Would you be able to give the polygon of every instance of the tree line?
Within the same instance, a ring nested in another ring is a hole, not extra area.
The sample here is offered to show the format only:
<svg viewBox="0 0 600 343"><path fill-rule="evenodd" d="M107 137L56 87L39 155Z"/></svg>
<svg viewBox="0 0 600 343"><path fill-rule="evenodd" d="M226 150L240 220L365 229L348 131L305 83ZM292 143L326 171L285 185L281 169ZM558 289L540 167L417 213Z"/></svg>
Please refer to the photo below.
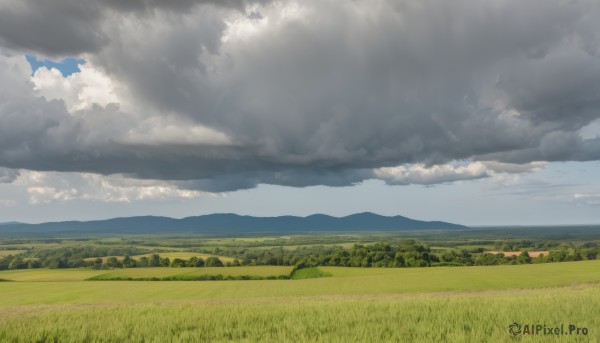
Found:
<svg viewBox="0 0 600 343"><path fill-rule="evenodd" d="M135 259L129 254L140 250L123 248L110 250L114 253L123 252L123 258L112 257L91 259L83 256L100 252L78 247L73 248L67 247L39 252L29 258L26 254L10 255L0 259L0 270L11 269L44 268L70 268L87 267L95 269L150 267L215 267L261 265L298 266L315 267L320 266L375 267L401 268L408 267L455 266L543 263L570 261L595 260L600 253L600 248L597 244L587 243L579 247L561 246L549 252L547 256L542 255L532 258L526 250L517 256L506 256L502 254L483 253L481 248L473 249L456 249L434 254L429 246L411 239L389 243L383 242L366 245L356 244L348 250L338 246L323 246L303 247L292 250L277 248L268 250L254 249L230 250L219 250L220 253L233 257L232 261L224 262L217 257L193 257L189 259L163 257L156 253Z"/></svg>

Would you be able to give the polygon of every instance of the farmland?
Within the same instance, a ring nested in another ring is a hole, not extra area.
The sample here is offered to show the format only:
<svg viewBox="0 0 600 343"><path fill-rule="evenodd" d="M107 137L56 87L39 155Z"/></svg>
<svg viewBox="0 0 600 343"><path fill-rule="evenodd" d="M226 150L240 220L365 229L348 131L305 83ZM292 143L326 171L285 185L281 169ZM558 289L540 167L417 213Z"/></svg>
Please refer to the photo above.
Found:
<svg viewBox="0 0 600 343"><path fill-rule="evenodd" d="M575 237L568 239L527 238L512 239L502 232L495 237L487 231L464 240L458 233L438 233L416 240L388 233L228 237L137 236L30 239L24 238L0 240L9 261L0 274L0 334L0 342L57 341L61 342L102 341L114 342L129 341L161 342L170 341L216 342L223 341L352 342L513 341L507 326L515 322L556 326L573 324L588 329L588 335L566 335L561 338L528 336L517 337L522 342L558 341L579 342L600 341L597 309L600 304L600 261L596 258L600 241ZM549 252L544 258L523 258L523 252ZM154 260L160 254L160 264L152 267L137 262ZM216 257L222 261L222 266L208 266L208 259ZM194 258L206 259L201 266L188 264ZM427 262L425 267L417 267L417 258ZM503 251L506 255L491 255L489 251ZM499 265L478 265L481 260ZM338 266L345 262L362 267ZM125 263L126 257L136 262Z"/></svg>
<svg viewBox="0 0 600 343"><path fill-rule="evenodd" d="M0 279L8 281L55 281L59 282L68 281L84 281L90 278L97 277L98 280L103 280L127 278L145 278L187 275L191 276L196 275L213 275L236 276L247 275L263 277L285 275L289 275L291 271L292 267L264 266L258 266L256 267L239 267L219 268L215 267L195 268L146 268L103 270L96 270L84 268L76 269L32 269L4 271L0 272Z"/></svg>
<svg viewBox="0 0 600 343"><path fill-rule="evenodd" d="M120 288L129 283L121 281L114 283L109 281L99 282L83 280L99 275L141 277L177 275L191 273L217 273L235 275L276 275L290 271L286 267L233 267L211 268L146 268L122 269L110 271L83 269L6 271L0 272L0 279L24 282L5 282L0 284L0 291L7 297L0 304L8 302L18 304L22 301L31 304L30 300L20 299L22 294L27 298L37 298L38 303L47 303L42 294L37 294L36 289L49 293L51 299L62 299L75 303L89 303L111 301L136 301L153 300L160 301L190 299L218 299L285 296L358 295L433 292L456 292L528 288L561 287L587 283L600 283L600 261L583 261L579 262L513 266L415 268L398 269L390 268L363 268L319 267L321 271L333 275L328 277L299 280L279 280L198 282L168 282L132 281L137 290L131 299L127 292L111 294L113 286ZM154 296L149 300L142 290L147 290ZM179 291L174 294L166 291L174 287ZM31 281L49 281L42 283L36 283ZM73 293L82 294L77 298Z"/></svg>
<svg viewBox="0 0 600 343"><path fill-rule="evenodd" d="M0 302L0 340L21 342L58 338L62 341L147 341L154 342L174 340L207 342L214 341L360 341L422 341L441 340L464 341L512 341L506 327L514 321L556 325L572 323L590 329L589 336L569 336L569 341L596 341L600 339L597 329L600 325L596 310L600 304L600 261L584 261L578 262L508 266L420 268L405 269L320 267L329 277L294 280L210 281L205 282L99 281L81 281L99 273L131 273L147 276L166 270L182 271L189 268L144 268L109 271L83 269L0 272L0 278L15 281L0 283L0 291L3 296ZM222 267L217 269L221 272L267 274L276 271L259 267ZM527 341L536 341L531 337L521 337ZM46 271L45 279L40 275L32 276Z"/></svg>
<svg viewBox="0 0 600 343"><path fill-rule="evenodd" d="M594 329L600 325L597 309L600 304L600 289L588 287L578 287L546 290L512 291L493 293L464 293L448 295L433 294L424 296L363 296L250 299L235 301L207 301L133 304L128 306L114 304L100 305L73 305L8 308L2 314L3 321L0 327L0 340L23 342L50 340L57 337L66 342L99 341L139 341L154 342L177 341L211 342L215 341L324 342L420 342L446 341L463 342L509 342L513 340L507 330L509 324L515 322L536 322L554 325L573 323L591 330L588 336L567 336L569 342L583 342L596 341L600 338ZM558 341L555 337L521 337L524 342Z"/></svg>
<svg viewBox="0 0 600 343"><path fill-rule="evenodd" d="M0 257L3 257L11 255L19 254L25 252L25 250L21 250L15 249L13 250L0 250Z"/></svg>

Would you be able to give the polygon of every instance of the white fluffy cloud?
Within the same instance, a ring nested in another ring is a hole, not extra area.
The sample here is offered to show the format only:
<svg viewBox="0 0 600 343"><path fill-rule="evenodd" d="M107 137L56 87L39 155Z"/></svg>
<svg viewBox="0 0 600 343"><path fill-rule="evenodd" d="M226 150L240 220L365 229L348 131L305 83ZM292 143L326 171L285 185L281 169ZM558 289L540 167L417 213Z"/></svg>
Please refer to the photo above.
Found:
<svg viewBox="0 0 600 343"><path fill-rule="evenodd" d="M31 172L26 170L14 181L14 185L25 189L29 197L29 203L34 204L54 202L66 202L76 200L86 200L110 202L130 202L138 200L165 200L188 199L200 197L205 193L199 191L182 189L172 183L156 180L135 180L116 175L110 176L103 176L95 174L83 173L32 172Z"/></svg>
<svg viewBox="0 0 600 343"><path fill-rule="evenodd" d="M375 176L389 184L398 185L418 184L427 185L477 179L489 177L494 177L500 182L505 182L508 174L513 174L526 173L536 171L544 167L545 163L541 162L537 162L526 164L514 164L491 161L479 162L480 161L473 162L448 164L428 166L421 164L416 164L407 166L385 167L374 170Z"/></svg>
<svg viewBox="0 0 600 343"><path fill-rule="evenodd" d="M80 71L64 77L59 70L53 68L48 70L46 67L39 68L34 74L32 78L34 85L34 89L38 95L42 96L48 100L60 100L64 101L68 111L72 113L82 110L91 108L95 105L104 107L111 103L123 103L124 97L117 97L116 90L110 78L89 64L80 64Z"/></svg>

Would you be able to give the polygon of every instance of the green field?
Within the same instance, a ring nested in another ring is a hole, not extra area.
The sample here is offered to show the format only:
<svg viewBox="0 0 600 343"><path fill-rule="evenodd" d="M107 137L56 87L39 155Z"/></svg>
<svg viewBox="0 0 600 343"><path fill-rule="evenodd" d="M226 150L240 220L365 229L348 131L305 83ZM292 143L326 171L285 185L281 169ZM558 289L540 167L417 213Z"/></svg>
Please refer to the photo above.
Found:
<svg viewBox="0 0 600 343"><path fill-rule="evenodd" d="M215 272L244 273L253 268L255 274L289 271L289 267L156 268L137 268L107 271L85 270L41 270L0 272L0 279L12 279L21 282L0 282L0 341L21 342L52 340L56 337L60 342L103 341L140 341L151 342L178 341L211 342L215 341L348 342L419 342L442 341L469 342L514 342L508 331L508 325L514 322L556 326L572 324L589 329L588 335L540 336L517 337L524 342L600 342L600 260L528 265L477 267L406 268L402 269L321 267L317 270L332 277L292 280L209 281L198 282L180 281L75 281L102 274L146 275L150 273Z"/></svg>
<svg viewBox="0 0 600 343"><path fill-rule="evenodd" d="M0 341L18 342L51 341L56 337L60 342L129 341L162 342L171 341L216 342L222 341L317 342L420 342L444 341L467 342L511 342L515 340L508 332L508 325L514 322L556 326L573 324L588 329L588 335L540 336L522 336L517 339L524 342L600 342L600 318L597 314L600 307L600 261L513 266L397 269L323 267L318 269L333 276L313 279L292 280L220 281L195 282L77 281L63 282L107 271L73 270L10 271L0 273L0 278L11 278L22 282L0 282ZM109 271L116 274L147 275L163 269L165 273L184 271L191 268L139 268ZM255 273L271 274L276 267L192 268L237 273L253 268ZM58 279L62 277L64 281L30 282L37 273L46 272L46 277Z"/></svg>
<svg viewBox="0 0 600 343"><path fill-rule="evenodd" d="M82 281L88 278L108 272L105 270L79 269L24 269L20 270L16 270L0 271L0 279L8 281L29 282L61 282Z"/></svg>
<svg viewBox="0 0 600 343"><path fill-rule="evenodd" d="M10 255L16 255L25 252L25 250L1 250L0 248L0 257L4 257Z"/></svg>
<svg viewBox="0 0 600 343"><path fill-rule="evenodd" d="M366 297L358 296L252 299L229 301L191 301L164 303L109 304L105 305L15 306L3 307L0 314L0 341L16 342L52 341L56 337L61 342L179 342L445 342L595 342L599 340L600 317L597 313L600 303L600 289L595 286L540 290L421 295L417 296L385 295ZM554 327L570 323L589 329L588 336L526 336L514 338L508 332L508 325L516 321L520 323L539 323Z"/></svg>
<svg viewBox="0 0 600 343"><path fill-rule="evenodd" d="M49 282L84 281L95 276L98 280L105 280L125 278L143 278L162 277L184 275L194 276L195 275L212 275L235 276L247 275L263 277L284 275L289 276L293 267L283 266L247 266L245 267L230 267L174 268L167 267L145 268L136 268L105 270L96 270L84 268L78 269L33 269L2 271L0 273L0 279L8 281L28 282Z"/></svg>
<svg viewBox="0 0 600 343"><path fill-rule="evenodd" d="M101 273L95 276L94 280L106 280L131 278L133 279L159 277L168 277L191 278L196 276L207 275L238 276L255 276L259 277L278 276L282 275L289 276L293 267L281 266L247 266L245 267L213 267L191 268L141 268L119 269L114 270L107 273Z"/></svg>

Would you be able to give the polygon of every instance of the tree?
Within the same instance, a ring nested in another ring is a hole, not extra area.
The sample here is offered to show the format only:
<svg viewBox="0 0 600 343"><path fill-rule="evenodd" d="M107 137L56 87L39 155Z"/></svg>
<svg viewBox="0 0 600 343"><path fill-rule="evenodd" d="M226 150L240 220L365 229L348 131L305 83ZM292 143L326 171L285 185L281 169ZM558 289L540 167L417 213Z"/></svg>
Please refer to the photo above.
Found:
<svg viewBox="0 0 600 343"><path fill-rule="evenodd" d="M194 267L203 267L205 266L205 262L203 258L199 257L198 257L194 265Z"/></svg>
<svg viewBox="0 0 600 343"><path fill-rule="evenodd" d="M108 268L115 268L123 266L119 263L119 262L116 257L112 256L111 256L106 259L105 266Z"/></svg>
<svg viewBox="0 0 600 343"><path fill-rule="evenodd" d="M123 268L128 268L135 267L135 260L134 260L127 254L125 254L122 262L123 266Z"/></svg>
<svg viewBox="0 0 600 343"><path fill-rule="evenodd" d="M223 263L222 262L218 257L213 256L206 258L205 266L208 267L223 267Z"/></svg>
<svg viewBox="0 0 600 343"><path fill-rule="evenodd" d="M527 251L523 251L517 258L517 263L520 264L526 264L531 263L532 260Z"/></svg>
<svg viewBox="0 0 600 343"><path fill-rule="evenodd" d="M149 258L145 256L143 256L136 262L136 266L143 267L148 267L149 265Z"/></svg>
<svg viewBox="0 0 600 343"><path fill-rule="evenodd" d="M99 257L94 260L93 269L100 270L102 267L103 260Z"/></svg>
<svg viewBox="0 0 600 343"><path fill-rule="evenodd" d="M8 269L25 269L27 265L26 265L21 257L16 257L12 259L8 266Z"/></svg>
<svg viewBox="0 0 600 343"><path fill-rule="evenodd" d="M160 259L161 261L160 255L156 254L154 254L150 257L149 262L149 264L147 264L151 267L158 267L162 264L160 264Z"/></svg>
<svg viewBox="0 0 600 343"><path fill-rule="evenodd" d="M28 269L41 268L41 262L37 259L29 259L27 262L27 267Z"/></svg>
<svg viewBox="0 0 600 343"><path fill-rule="evenodd" d="M165 267L169 267L170 265L170 260L167 256L166 258L161 258L160 261L160 266Z"/></svg>
<svg viewBox="0 0 600 343"><path fill-rule="evenodd" d="M174 258L172 262L171 260L170 267L185 267L186 263L186 261L182 259L178 258Z"/></svg>

